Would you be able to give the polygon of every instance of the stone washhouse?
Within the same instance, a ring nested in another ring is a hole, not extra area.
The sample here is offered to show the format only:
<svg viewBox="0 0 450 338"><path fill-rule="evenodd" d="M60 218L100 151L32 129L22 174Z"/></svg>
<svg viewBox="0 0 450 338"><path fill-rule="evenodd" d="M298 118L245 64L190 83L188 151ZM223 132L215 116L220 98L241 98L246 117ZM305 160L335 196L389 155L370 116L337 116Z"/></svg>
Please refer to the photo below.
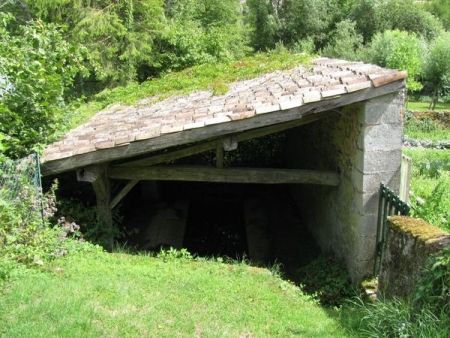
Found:
<svg viewBox="0 0 450 338"><path fill-rule="evenodd" d="M159 203L158 183L170 182L175 188L189 182L211 182L216 186L225 187L233 185L284 187L320 249L343 259L354 282L371 273L374 259L379 185L383 183L398 192L400 176L402 137L402 120L406 72L384 69L374 65L319 57L309 65L266 74L253 79L231 83L228 92L222 95L213 95L211 91L197 91L185 96L173 96L162 101L152 98L142 100L135 106L112 106L98 113L87 122L66 134L63 138L47 147L41 159L42 176L74 170L79 181L91 182L96 195L99 216L105 227L112 227L111 210L140 186L150 196L151 203ZM283 133L285 158L282 168L228 167L224 164L224 156L238 148L243 142L275 133ZM151 245L163 243L182 248L186 229L186 215L190 213L189 198L185 196L173 203L172 208L163 208L153 216L146 234ZM249 255L252 260L264 260L264 251L270 244L270 234L262 230L268 221L260 218L265 208L253 198L243 201ZM173 164L176 160L210 151L215 153L214 165L206 166ZM291 254L295 255L296 237L295 224L284 224L283 228L290 238ZM112 182L120 182L120 189L112 191Z"/></svg>

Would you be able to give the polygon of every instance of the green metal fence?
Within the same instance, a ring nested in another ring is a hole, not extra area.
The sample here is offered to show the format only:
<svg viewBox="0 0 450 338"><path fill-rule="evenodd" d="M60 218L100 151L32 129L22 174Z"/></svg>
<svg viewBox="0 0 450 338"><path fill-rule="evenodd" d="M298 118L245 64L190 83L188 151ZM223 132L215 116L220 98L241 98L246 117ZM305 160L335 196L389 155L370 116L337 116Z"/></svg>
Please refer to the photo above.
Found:
<svg viewBox="0 0 450 338"><path fill-rule="evenodd" d="M43 211L42 188L39 161L39 156L36 154L32 154L25 158L15 161L8 159L0 162L0 199L6 203L17 204L22 200L25 199L30 202L30 207L22 217L29 217L33 213L38 212L42 215Z"/></svg>
<svg viewBox="0 0 450 338"><path fill-rule="evenodd" d="M373 272L374 276L378 276L380 268L381 261L383 253L383 248L386 236L387 220L388 216L395 215L410 215L410 206L399 198L397 195L382 183L380 184L379 197L378 215L377 224L377 233L375 255L374 268Z"/></svg>

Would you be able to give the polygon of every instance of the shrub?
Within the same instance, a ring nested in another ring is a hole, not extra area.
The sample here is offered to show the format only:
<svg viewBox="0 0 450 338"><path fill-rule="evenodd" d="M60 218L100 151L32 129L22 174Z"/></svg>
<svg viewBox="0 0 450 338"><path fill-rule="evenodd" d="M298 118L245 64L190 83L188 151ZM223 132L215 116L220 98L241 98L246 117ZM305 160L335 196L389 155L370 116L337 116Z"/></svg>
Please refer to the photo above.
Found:
<svg viewBox="0 0 450 338"><path fill-rule="evenodd" d="M25 166L13 174L3 173L4 166L0 167L2 178L0 188L0 281L6 280L12 276L27 272L27 267L39 265L65 255L70 251L75 251L79 249L86 250L87 245L77 246L82 241L79 231L79 226L73 222L67 222L64 218L60 218L55 226L50 221L56 210L55 192L57 188L57 181L45 195L29 180L30 172L33 168L21 163ZM9 184L13 179L17 180L21 184ZM12 191L14 187L18 187L19 191ZM99 248L92 246L95 250Z"/></svg>
<svg viewBox="0 0 450 338"><path fill-rule="evenodd" d="M322 305L329 306L341 306L344 300L354 296L357 290L352 284L347 271L343 265L331 256L322 255L306 266L301 268L296 271L296 278L299 282L303 291L312 295L319 300Z"/></svg>
<svg viewBox="0 0 450 338"><path fill-rule="evenodd" d="M416 196L411 201L414 213L414 215L422 218L432 224L438 226L447 231L450 231L450 173L442 171L439 171L440 178L437 184L430 194L422 196Z"/></svg>
<svg viewBox="0 0 450 338"><path fill-rule="evenodd" d="M422 273L415 297L416 306L421 306L430 305L436 314L443 314L448 317L450 317L450 247L446 247L438 254L430 258Z"/></svg>

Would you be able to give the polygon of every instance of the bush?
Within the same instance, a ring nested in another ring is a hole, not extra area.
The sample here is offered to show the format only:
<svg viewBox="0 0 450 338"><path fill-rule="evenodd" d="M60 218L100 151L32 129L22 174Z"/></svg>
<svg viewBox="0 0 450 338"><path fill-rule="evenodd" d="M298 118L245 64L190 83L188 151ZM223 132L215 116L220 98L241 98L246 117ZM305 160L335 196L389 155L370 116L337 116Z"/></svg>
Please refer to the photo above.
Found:
<svg viewBox="0 0 450 338"><path fill-rule="evenodd" d="M64 218L60 218L56 225L52 225L50 220L56 211L55 194L57 183L55 182L49 192L43 195L38 188L24 177L29 175L29 167L22 171L19 171L12 176L21 183L14 186L21 188L17 195L11 191L13 185L9 184L12 179L7 174L0 184L0 281L22 273L26 273L28 267L42 265L58 257L64 256L70 251L78 251L78 244L83 241L79 232L79 226L73 222L67 222ZM79 247L85 250L88 244ZM92 246L95 250L99 249Z"/></svg>
<svg viewBox="0 0 450 338"><path fill-rule="evenodd" d="M445 247L440 253L435 256L430 258L422 273L418 288L415 296L416 306L421 306L430 305L436 314L443 314L450 318L450 247Z"/></svg>
<svg viewBox="0 0 450 338"><path fill-rule="evenodd" d="M343 265L331 256L322 255L306 266L301 268L296 271L296 278L300 284L303 291L312 295L319 300L322 305L329 306L341 306L344 300L354 296L357 290L352 284L347 271Z"/></svg>
<svg viewBox="0 0 450 338"><path fill-rule="evenodd" d="M436 186L429 194L421 196L414 196L411 200L414 216L422 218L433 225L438 226L447 231L450 231L450 172L439 171L439 180Z"/></svg>

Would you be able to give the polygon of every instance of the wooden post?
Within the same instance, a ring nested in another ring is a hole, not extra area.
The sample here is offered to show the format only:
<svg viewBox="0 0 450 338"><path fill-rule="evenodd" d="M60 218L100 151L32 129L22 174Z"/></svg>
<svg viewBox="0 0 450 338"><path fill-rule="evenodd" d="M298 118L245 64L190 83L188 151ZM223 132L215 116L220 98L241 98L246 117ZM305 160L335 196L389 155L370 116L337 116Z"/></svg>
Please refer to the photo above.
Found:
<svg viewBox="0 0 450 338"><path fill-rule="evenodd" d="M224 150L222 141L220 141L217 143L216 152L216 168L223 168L224 158Z"/></svg>
<svg viewBox="0 0 450 338"><path fill-rule="evenodd" d="M113 247L114 235L112 216L110 205L111 199L110 181L106 174L107 163L106 165L87 167L78 171L78 180L91 182L96 195L98 219L101 234L99 239L100 243L106 250L111 251Z"/></svg>

